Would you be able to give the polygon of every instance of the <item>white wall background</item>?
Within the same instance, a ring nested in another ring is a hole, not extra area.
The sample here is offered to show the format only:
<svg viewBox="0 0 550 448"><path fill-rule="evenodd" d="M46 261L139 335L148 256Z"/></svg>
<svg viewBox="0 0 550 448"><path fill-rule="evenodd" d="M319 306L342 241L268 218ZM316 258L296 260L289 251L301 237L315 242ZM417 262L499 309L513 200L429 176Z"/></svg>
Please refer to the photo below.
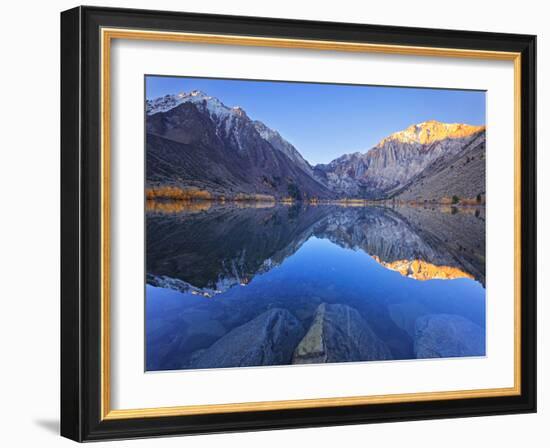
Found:
<svg viewBox="0 0 550 448"><path fill-rule="evenodd" d="M2 7L0 91L1 109L0 188L3 206L0 224L0 265L3 307L0 316L1 369L0 374L0 438L5 446L69 446L72 442L58 437L59 391L59 51L59 12L79 3L62 0L45 2L13 0ZM344 0L333 2L283 0L264 2L253 0L157 0L87 1L97 5L320 20L345 21L379 24L538 34L538 49L539 279L539 414L533 415L492 417L233 434L118 442L109 446L156 447L180 446L199 447L297 446L304 444L332 447L341 445L455 447L492 445L497 447L546 446L550 438L550 393L544 377L547 373L544 347L550 346L550 332L544 330L542 322L550 319L544 300L550 290L548 256L550 239L543 230L550 221L548 200L550 159L545 152L546 123L550 120L550 100L546 82L550 57L546 40L550 33L545 2L535 0L488 2L465 0L449 3L438 0L363 2Z"/></svg>

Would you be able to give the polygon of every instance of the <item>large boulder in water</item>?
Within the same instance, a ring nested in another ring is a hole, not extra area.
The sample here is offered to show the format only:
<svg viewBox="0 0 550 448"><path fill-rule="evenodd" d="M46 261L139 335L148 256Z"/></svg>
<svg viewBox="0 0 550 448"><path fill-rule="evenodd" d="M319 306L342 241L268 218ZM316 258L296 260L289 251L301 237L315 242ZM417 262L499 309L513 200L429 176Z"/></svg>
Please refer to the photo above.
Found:
<svg viewBox="0 0 550 448"><path fill-rule="evenodd" d="M416 321L415 330L415 351L417 358L435 358L450 357L481 356L485 355L485 331L479 326L467 319L461 316L448 314L432 314L419 317Z"/></svg>
<svg viewBox="0 0 550 448"><path fill-rule="evenodd" d="M415 336L415 326L418 318L423 315L430 314L430 312L427 307L418 301L410 300L404 302L388 305L388 311L391 319L398 327L407 332L407 333L413 340Z"/></svg>
<svg viewBox="0 0 550 448"><path fill-rule="evenodd" d="M212 368L275 365L290 364L294 349L305 333L304 328L294 315L285 309L273 308L261 314L252 320L232 330L199 355L193 363L193 368Z"/></svg>
<svg viewBox="0 0 550 448"><path fill-rule="evenodd" d="M391 359L392 355L386 344L377 337L368 324L360 315L357 310L346 305L338 304L323 304L318 307L310 328L294 352L293 363L297 364L316 363L324 363Z"/></svg>

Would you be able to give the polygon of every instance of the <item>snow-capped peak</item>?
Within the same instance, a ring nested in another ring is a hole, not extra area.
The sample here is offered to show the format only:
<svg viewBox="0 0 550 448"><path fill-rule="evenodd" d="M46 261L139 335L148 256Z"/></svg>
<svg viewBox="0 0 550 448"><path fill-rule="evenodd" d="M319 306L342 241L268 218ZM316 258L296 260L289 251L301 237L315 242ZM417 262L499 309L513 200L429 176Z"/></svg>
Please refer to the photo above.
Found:
<svg viewBox="0 0 550 448"><path fill-rule="evenodd" d="M146 109L147 115L153 115L160 112L166 112L180 105L180 104L188 102L206 108L210 115L215 115L219 118L222 118L235 111L224 105L220 100L205 93L199 90L194 90L188 93L186 92L181 92L177 94L167 95L146 101Z"/></svg>
<svg viewBox="0 0 550 448"><path fill-rule="evenodd" d="M193 97L207 97L207 95L203 92L199 90L194 90L187 94ZM188 95L184 92L183 92L178 95L182 96L184 96Z"/></svg>
<svg viewBox="0 0 550 448"><path fill-rule="evenodd" d="M462 123L444 123L434 120L430 120L418 124L414 124L403 130L392 134L381 141L376 147L380 147L389 141L398 141L402 143L413 143L428 144L449 138L463 138L484 130L486 126L475 126Z"/></svg>
<svg viewBox="0 0 550 448"><path fill-rule="evenodd" d="M218 98L211 96L199 90L194 90L190 92L182 92L146 101L146 111L149 116L168 111L177 107L184 103L190 103L195 105L199 111L208 115L216 125L216 129L219 136L227 136L232 135L238 148L242 149L240 134L240 124L244 120L249 120L244 110L240 106L229 107L222 103Z"/></svg>
<svg viewBox="0 0 550 448"><path fill-rule="evenodd" d="M166 112L184 103L193 103L202 113L207 113L215 124L219 136L231 136L235 141L236 146L242 150L241 139L241 124L249 121L263 139L269 143L277 150L282 152L299 165L307 172L311 172L311 167L303 158L295 148L288 142L276 131L270 128L260 121L251 121L243 108L239 106L228 107L217 98L209 95L199 90L194 90L190 92L182 92L171 95L167 95L146 101L146 109L147 115L151 116L162 112Z"/></svg>

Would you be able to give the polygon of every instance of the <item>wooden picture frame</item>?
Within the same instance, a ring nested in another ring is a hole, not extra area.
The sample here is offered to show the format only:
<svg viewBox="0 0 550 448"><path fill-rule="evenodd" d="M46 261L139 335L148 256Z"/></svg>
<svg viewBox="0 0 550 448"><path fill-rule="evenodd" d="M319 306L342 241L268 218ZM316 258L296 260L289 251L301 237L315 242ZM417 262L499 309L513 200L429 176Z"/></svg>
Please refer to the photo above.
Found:
<svg viewBox="0 0 550 448"><path fill-rule="evenodd" d="M79 441L302 427L536 412L536 93L535 36L524 35L289 20L91 7L78 7L61 13L61 276L61 435ZM510 388L355 397L195 406L119 410L110 408L110 284L109 257L111 240L110 227L110 43L116 39L179 41L215 45L239 45L243 47L305 49L514 61L515 84L515 333L515 386Z"/></svg>

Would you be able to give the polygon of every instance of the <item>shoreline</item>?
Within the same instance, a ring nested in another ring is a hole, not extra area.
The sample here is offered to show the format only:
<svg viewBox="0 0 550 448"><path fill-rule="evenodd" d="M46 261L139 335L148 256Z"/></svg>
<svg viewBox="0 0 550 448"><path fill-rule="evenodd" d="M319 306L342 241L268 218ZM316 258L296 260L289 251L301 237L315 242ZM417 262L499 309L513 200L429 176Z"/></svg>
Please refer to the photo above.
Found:
<svg viewBox="0 0 550 448"><path fill-rule="evenodd" d="M231 202L236 203L264 203L326 205L357 206L379 205L390 206L402 205L419 206L432 206L471 207L485 207L486 200L485 195L480 193L477 197L466 197L462 198L454 194L436 199L420 199L410 200L390 198L386 199L342 198L337 199L299 198L295 196L286 196L278 198L271 194L257 193L236 193L229 197L219 193L213 193L207 190L195 188L183 188L175 186L159 186L157 187L146 187L145 192L145 200L161 201L200 202L223 203Z"/></svg>
<svg viewBox="0 0 550 448"><path fill-rule="evenodd" d="M258 199L233 199L201 198L184 198L162 197L157 197L153 198L146 198L146 202L192 204L217 204L221 205L226 204L254 204L293 205L308 205L312 206L323 205L346 206L383 206L387 207L404 206L426 207L427 208L431 206L465 208L485 208L487 203L472 203L468 202L464 203L454 203L446 201L404 201L382 200L349 199L337 200L317 200L313 201L303 200L296 200Z"/></svg>

